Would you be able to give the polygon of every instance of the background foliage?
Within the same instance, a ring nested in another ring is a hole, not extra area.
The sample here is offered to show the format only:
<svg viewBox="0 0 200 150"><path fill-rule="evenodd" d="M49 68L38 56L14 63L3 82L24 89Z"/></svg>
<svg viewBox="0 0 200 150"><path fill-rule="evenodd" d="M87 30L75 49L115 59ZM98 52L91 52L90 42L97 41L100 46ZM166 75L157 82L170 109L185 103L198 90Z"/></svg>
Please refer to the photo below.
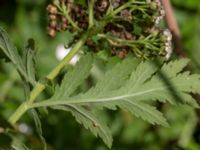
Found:
<svg viewBox="0 0 200 150"><path fill-rule="evenodd" d="M134 117L123 111L108 111L101 116L107 121L109 126L112 130L114 137L113 149L125 150L140 149L157 150L170 149L174 150L179 149L196 150L200 149L200 127L197 114L197 111L185 106L177 107L170 107L166 104L159 107L165 114L169 121L171 127L169 128L157 126L152 126L148 123ZM66 43L70 40L70 35L66 33L61 33L54 39L48 37L46 33L47 17L46 10L46 6L49 2L46 0L0 0L0 26L2 26L6 29L19 50L23 50L23 49L28 38L35 38L37 45L37 62L38 60L37 72L38 76L45 76L58 62L55 55L55 50L58 45ZM96 139L91 133L84 129L81 125L77 124L72 116L63 112L52 110L48 112L50 115L46 114L45 110L41 109L41 116L43 133L48 145L49 150L54 149L58 150L69 149L77 150L81 149L86 150L106 150L107 148L100 139ZM200 54L200 18L200 4L199 0L185 0L184 2L180 0L172 0L176 15L182 34L183 46L188 55L192 59L191 63L195 72L200 72L200 62L199 58ZM0 114L1 116L0 123L4 123L3 118L7 119L10 115L17 107L21 103L24 92L21 88L22 84L19 80L19 77L12 67L0 60ZM29 145L26 145L32 149L38 150L44 148L38 137L33 120L28 116L32 113L23 116L20 126L25 135L17 138ZM109 69L114 64L120 60L114 58L108 65L97 72L96 71L88 82L95 82L95 79L98 79L102 72ZM0 145L9 143L9 139L1 135L0 138ZM47 98L52 94L50 88L43 93L42 97ZM97 61L100 66L102 61ZM87 89L87 85L81 88Z"/></svg>

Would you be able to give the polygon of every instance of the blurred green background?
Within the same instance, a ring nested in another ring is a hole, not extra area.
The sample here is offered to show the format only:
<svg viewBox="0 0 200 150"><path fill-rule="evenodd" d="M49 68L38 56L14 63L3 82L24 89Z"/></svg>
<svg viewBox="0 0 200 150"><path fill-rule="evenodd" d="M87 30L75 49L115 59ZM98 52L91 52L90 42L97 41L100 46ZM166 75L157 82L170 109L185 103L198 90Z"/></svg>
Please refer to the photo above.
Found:
<svg viewBox="0 0 200 150"><path fill-rule="evenodd" d="M185 106L175 107L165 105L160 108L164 113L168 119L171 126L168 128L156 126L152 126L147 123L128 114L122 111L109 111L102 115L105 117L112 131L114 137L113 150L179 150L183 149L190 150L200 150L200 130L199 117L195 110ZM0 0L0 26L7 30L12 40L16 45L19 51L22 51L28 38L35 38L37 49L37 59L38 63L37 68L37 73L38 77L44 77L58 62L55 55L55 50L58 45L67 43L70 38L70 34L66 33L60 33L54 38L48 37L46 30L48 22L46 10L46 6L51 1L43 0ZM107 150L107 148L100 139L96 138L88 131L78 124L71 115L61 112L49 111L48 115L41 109L41 117L43 133L47 143L49 150ZM200 72L200 0L172 0L172 2L177 20L181 31L184 49L191 60L194 72ZM0 114L3 118L7 119L11 114L23 100L24 92L19 77L12 66L0 60ZM24 132L24 135L17 137L22 141L30 148L34 150L38 150L43 149L43 145L37 134L31 114L27 113L20 121L19 125ZM46 90L42 97L49 97L51 93L50 90Z"/></svg>

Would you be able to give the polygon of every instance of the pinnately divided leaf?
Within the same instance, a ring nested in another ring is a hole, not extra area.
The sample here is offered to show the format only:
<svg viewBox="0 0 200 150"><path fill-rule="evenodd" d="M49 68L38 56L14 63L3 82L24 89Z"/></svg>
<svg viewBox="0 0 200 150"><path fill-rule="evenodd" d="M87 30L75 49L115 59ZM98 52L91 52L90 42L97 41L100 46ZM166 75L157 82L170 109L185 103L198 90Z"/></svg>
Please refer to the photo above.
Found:
<svg viewBox="0 0 200 150"><path fill-rule="evenodd" d="M67 80L63 80L62 84L55 95L61 95L58 97L54 96L49 100L38 102L32 105L32 107L60 107L65 108L69 111L76 117L77 121L82 123L85 127L90 129L95 135L98 134L108 146L111 140L108 135L104 135L103 131L97 128L93 128L91 118L87 116L93 115L91 109L97 109L104 108L113 109L120 108L131 113L132 114L145 120L152 124L157 124L167 126L168 124L163 114L154 107L151 102L154 101L168 102L172 104L188 104L194 107L198 107L197 103L189 93L200 93L200 75L196 74L191 74L187 71L183 71L184 67L188 64L188 59L182 59L166 63L160 68L156 63L152 61L148 61L142 62L138 65L135 65L136 61L132 59L127 59L120 63L107 72L97 84L86 92L72 97L69 95L65 96L60 93L66 92L65 91L64 85L66 85ZM76 66L74 69L77 67L81 68L79 72L83 72L86 63L82 64L83 67ZM98 127L102 129L105 128L99 123ZM100 120L96 120L96 122L101 122ZM73 81L77 81L74 77ZM85 109L86 106L90 109Z"/></svg>
<svg viewBox="0 0 200 150"><path fill-rule="evenodd" d="M92 112L90 109L86 109L85 107L77 105L71 104L73 105L61 106L54 106L50 108L57 109L66 111L71 112L71 113L79 123L84 125L83 126L87 129L88 129L96 136L100 136L103 140L108 146L109 147L111 147L112 143L112 136L109 129L106 124L97 114ZM50 99L54 100L58 100L64 97L67 99L76 89L88 76L91 68L92 66L93 59L91 55L89 54L84 57L77 63L76 67L66 73L62 82L62 83L59 88L57 88L55 93L53 97Z"/></svg>

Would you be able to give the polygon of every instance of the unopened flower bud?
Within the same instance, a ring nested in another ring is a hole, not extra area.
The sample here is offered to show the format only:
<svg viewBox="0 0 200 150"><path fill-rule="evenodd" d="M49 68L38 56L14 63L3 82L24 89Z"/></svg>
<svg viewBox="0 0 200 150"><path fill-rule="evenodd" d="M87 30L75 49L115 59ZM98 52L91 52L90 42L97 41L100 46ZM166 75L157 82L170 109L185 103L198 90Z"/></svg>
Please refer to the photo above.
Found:
<svg viewBox="0 0 200 150"><path fill-rule="evenodd" d="M62 24L61 28L62 30L66 30L67 29L67 25L66 24Z"/></svg>
<svg viewBox="0 0 200 150"><path fill-rule="evenodd" d="M63 23L67 23L67 18L63 16L62 15L61 20Z"/></svg>
<svg viewBox="0 0 200 150"><path fill-rule="evenodd" d="M100 0L99 4L98 4L97 8L100 12L104 12L108 7L109 6L109 2L106 0Z"/></svg>
<svg viewBox="0 0 200 150"><path fill-rule="evenodd" d="M160 33L160 29L158 28L153 28L151 34L155 37Z"/></svg>
<svg viewBox="0 0 200 150"><path fill-rule="evenodd" d="M74 10L76 13L80 12L81 9L80 6L76 5L78 6L75 6Z"/></svg>
<svg viewBox="0 0 200 150"><path fill-rule="evenodd" d="M55 37L56 33L55 29L49 28L48 31L48 35L52 37Z"/></svg>
<svg viewBox="0 0 200 150"><path fill-rule="evenodd" d="M149 5L150 9L155 10L157 9L157 3L156 2L153 2L149 3Z"/></svg>
<svg viewBox="0 0 200 150"><path fill-rule="evenodd" d="M56 20L57 18L58 17L54 14L50 14L52 15L49 15L49 18L52 20Z"/></svg>
<svg viewBox="0 0 200 150"><path fill-rule="evenodd" d="M57 26L57 22L54 20L52 20L49 24L49 25L51 28L55 28Z"/></svg>
<svg viewBox="0 0 200 150"><path fill-rule="evenodd" d="M74 2L74 0L67 0L68 3L73 4Z"/></svg>
<svg viewBox="0 0 200 150"><path fill-rule="evenodd" d="M56 26L56 31L60 32L62 30L60 26Z"/></svg>
<svg viewBox="0 0 200 150"><path fill-rule="evenodd" d="M57 13L57 9L54 5L50 4L47 6L47 11L52 14L56 14Z"/></svg>
<svg viewBox="0 0 200 150"><path fill-rule="evenodd" d="M133 37L133 35L131 33L127 32L126 31L125 36L127 40L131 40Z"/></svg>

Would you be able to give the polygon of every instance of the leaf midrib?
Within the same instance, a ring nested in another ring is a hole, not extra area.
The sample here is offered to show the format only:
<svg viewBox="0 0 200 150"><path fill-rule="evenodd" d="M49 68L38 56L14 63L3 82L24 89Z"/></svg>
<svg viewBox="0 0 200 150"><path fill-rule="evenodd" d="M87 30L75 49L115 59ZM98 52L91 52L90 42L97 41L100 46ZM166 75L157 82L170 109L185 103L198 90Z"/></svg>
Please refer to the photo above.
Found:
<svg viewBox="0 0 200 150"><path fill-rule="evenodd" d="M161 91L165 89L168 89L172 86L167 86L163 87L147 90L144 91L131 94L126 94L119 96L110 97L104 98L95 98L85 99L87 98L76 100L77 99L69 100L58 100L56 101L48 100L40 102L38 102L34 104L31 105L30 108L41 107L53 106L58 105L63 105L76 104L93 103L102 103L114 101L117 101L121 99L125 99L130 97L133 98L137 96L138 96L148 93L156 91ZM184 84L176 84L178 85L173 85L176 87L186 85Z"/></svg>

